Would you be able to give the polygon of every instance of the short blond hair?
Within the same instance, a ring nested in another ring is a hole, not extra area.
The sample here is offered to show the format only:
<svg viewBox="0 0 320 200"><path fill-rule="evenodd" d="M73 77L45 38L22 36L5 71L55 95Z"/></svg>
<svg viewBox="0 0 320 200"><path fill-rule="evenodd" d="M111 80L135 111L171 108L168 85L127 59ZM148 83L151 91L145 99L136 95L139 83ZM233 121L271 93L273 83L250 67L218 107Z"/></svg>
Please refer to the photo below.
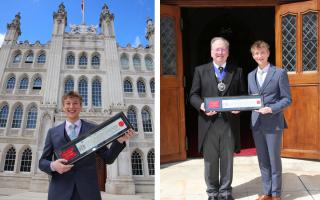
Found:
<svg viewBox="0 0 320 200"><path fill-rule="evenodd" d="M71 91L69 92L64 95L63 94L62 101L62 102L64 106L64 101L68 98L75 98L79 99L80 103L81 106L82 104L82 98L78 93L74 91Z"/></svg>
<svg viewBox="0 0 320 200"><path fill-rule="evenodd" d="M226 46L226 47L229 51L229 44L228 40L224 39L226 38L220 37L215 37L211 39L210 48L211 50L212 48L212 44L217 41L220 40L224 42Z"/></svg>
<svg viewBox="0 0 320 200"><path fill-rule="evenodd" d="M250 50L252 54L254 50L257 49L264 48L268 50L269 51L270 51L269 49L270 47L268 43L262 40L257 40L259 41L255 41L252 45Z"/></svg>

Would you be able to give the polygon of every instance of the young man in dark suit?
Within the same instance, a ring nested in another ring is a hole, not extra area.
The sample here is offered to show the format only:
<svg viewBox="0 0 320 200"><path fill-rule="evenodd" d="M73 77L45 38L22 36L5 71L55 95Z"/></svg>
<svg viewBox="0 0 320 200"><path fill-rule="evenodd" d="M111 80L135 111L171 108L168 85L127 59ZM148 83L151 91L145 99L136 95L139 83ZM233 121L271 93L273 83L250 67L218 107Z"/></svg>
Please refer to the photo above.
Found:
<svg viewBox="0 0 320 200"><path fill-rule="evenodd" d="M206 112L204 105L204 97L232 96L237 96L245 93L245 88L243 80L242 70L227 62L229 54L229 42L225 39L221 37L216 37L211 40L211 52L212 62L196 67L193 79L192 87L190 93L190 103L199 111L198 124L198 141L199 151L203 152L205 169L205 180L207 187L207 193L210 200L233 200L231 186L233 174L233 152L240 152L240 132L239 111L223 112ZM220 172L220 180L219 177L219 170Z"/></svg>
<svg viewBox="0 0 320 200"><path fill-rule="evenodd" d="M63 96L63 109L68 119L63 123L50 129L47 134L43 152L39 162L39 168L43 171L52 176L49 187L48 196L48 200L101 200L101 197L98 185L96 167L96 163L95 154L92 154L79 161L74 165L65 165L66 160L62 159L54 159L54 150L59 148L78 136L85 133L96 126L79 118L80 113L82 109L82 99L80 95L75 92L70 92ZM125 148L127 139L133 135L132 129L123 136L113 142L110 148L104 147L97 151L97 154L102 157L107 164L112 164L121 151Z"/></svg>
<svg viewBox="0 0 320 200"><path fill-rule="evenodd" d="M284 128L288 128L284 118L283 109L291 104L291 96L287 72L284 69L278 68L269 63L268 59L270 54L269 49L269 45L263 41L256 41L251 47L252 58L257 62L258 67L248 74L248 90L249 94L257 94L262 95L265 107L255 111L252 111L251 121L251 125L257 153L263 186L263 195L259 196L257 200L280 200L281 196L282 174L282 168L280 155L282 134Z"/></svg>

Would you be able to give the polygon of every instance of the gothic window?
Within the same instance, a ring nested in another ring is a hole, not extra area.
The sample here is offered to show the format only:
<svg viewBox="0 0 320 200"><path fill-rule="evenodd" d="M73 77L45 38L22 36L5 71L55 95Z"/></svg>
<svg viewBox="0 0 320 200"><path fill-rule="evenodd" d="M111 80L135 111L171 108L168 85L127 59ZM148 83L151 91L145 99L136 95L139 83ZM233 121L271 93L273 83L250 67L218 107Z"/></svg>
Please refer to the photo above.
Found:
<svg viewBox="0 0 320 200"><path fill-rule="evenodd" d="M283 68L287 71L295 71L296 69L296 53L297 55L296 48L296 36L297 32L296 27L296 16L290 14L285 16L284 17L283 15L281 24L282 32L282 62Z"/></svg>
<svg viewBox="0 0 320 200"><path fill-rule="evenodd" d="M133 91L132 84L129 80L125 80L124 83L124 92L128 93L132 93Z"/></svg>
<svg viewBox="0 0 320 200"><path fill-rule="evenodd" d="M41 90L42 84L42 79L40 77L36 77L38 78L34 79L33 84L33 90Z"/></svg>
<svg viewBox="0 0 320 200"><path fill-rule="evenodd" d="M146 92L145 87L145 85L143 81L141 80L140 79L137 83L137 87L138 93L145 93Z"/></svg>
<svg viewBox="0 0 320 200"><path fill-rule="evenodd" d="M136 112L134 108L132 107L130 108L129 109L127 115L129 121L132 125L134 129L134 131L138 131L137 120Z"/></svg>
<svg viewBox="0 0 320 200"><path fill-rule="evenodd" d="M28 88L28 78L26 77L25 76L22 80L21 78L20 85L19 89L22 90L27 90Z"/></svg>
<svg viewBox="0 0 320 200"><path fill-rule="evenodd" d="M21 57L22 57L20 53L16 55L13 60L13 63L19 63L21 61Z"/></svg>
<svg viewBox="0 0 320 200"><path fill-rule="evenodd" d="M79 59L79 64L80 66L87 65L87 56L84 54L82 54Z"/></svg>
<svg viewBox="0 0 320 200"><path fill-rule="evenodd" d="M153 79L150 81L150 85L151 93L155 93L155 83Z"/></svg>
<svg viewBox="0 0 320 200"><path fill-rule="evenodd" d="M30 148L26 148L22 154L20 168L20 172L30 172L31 170L32 154L32 152Z"/></svg>
<svg viewBox="0 0 320 200"><path fill-rule="evenodd" d="M81 79L79 82L78 87L79 94L82 98L83 102L83 105L86 106L88 105L88 88L87 84L88 85L86 80L85 79Z"/></svg>
<svg viewBox="0 0 320 200"><path fill-rule="evenodd" d="M134 151L131 156L132 170L132 175L143 175L143 171L142 158L139 152L138 151Z"/></svg>
<svg viewBox="0 0 320 200"><path fill-rule="evenodd" d="M145 59L145 64L147 69L149 70L153 70L154 66L154 64L152 58L149 56L148 55Z"/></svg>
<svg viewBox="0 0 320 200"><path fill-rule="evenodd" d="M17 106L14 112L13 116L12 125L11 127L14 128L21 128L22 117L23 115L23 110L21 105Z"/></svg>
<svg viewBox="0 0 320 200"><path fill-rule="evenodd" d="M37 61L39 64L44 64L46 61L46 55L43 53L39 55Z"/></svg>
<svg viewBox="0 0 320 200"><path fill-rule="evenodd" d="M92 66L96 67L100 65L100 59L98 55L96 55L92 57L91 64Z"/></svg>
<svg viewBox="0 0 320 200"><path fill-rule="evenodd" d="M152 128L151 117L149 111L145 108L143 108L141 114L142 114L142 118L143 128L144 132L152 132Z"/></svg>
<svg viewBox="0 0 320 200"><path fill-rule="evenodd" d="M7 82L7 88L6 86L7 91L12 91L14 89L15 85L15 80L16 80L14 76L13 76L9 78Z"/></svg>
<svg viewBox="0 0 320 200"><path fill-rule="evenodd" d="M71 79L69 79L65 81L64 92L66 94L71 91L74 91L74 81Z"/></svg>
<svg viewBox="0 0 320 200"><path fill-rule="evenodd" d="M120 59L122 69L129 69L129 61L127 56L125 55L127 54L123 54Z"/></svg>
<svg viewBox="0 0 320 200"><path fill-rule="evenodd" d="M26 128L30 129L34 129L36 128L37 116L37 107L35 106L33 106L29 109L27 119L27 123Z"/></svg>
<svg viewBox="0 0 320 200"><path fill-rule="evenodd" d="M0 110L0 128L2 128L6 127L7 120L9 109L8 105L4 105Z"/></svg>
<svg viewBox="0 0 320 200"><path fill-rule="evenodd" d="M147 157L148 165L149 175L155 175L154 162L154 150L150 150L148 153Z"/></svg>
<svg viewBox="0 0 320 200"><path fill-rule="evenodd" d="M14 147L12 147L9 149L8 150L6 154L5 160L4 171L13 171L14 169L16 155L16 151Z"/></svg>
<svg viewBox="0 0 320 200"><path fill-rule="evenodd" d="M136 69L140 69L141 67L141 61L139 56L137 55L136 54L133 58L133 64L135 68Z"/></svg>
<svg viewBox="0 0 320 200"><path fill-rule="evenodd" d="M26 57L25 62L26 63L33 63L33 53L29 53Z"/></svg>
<svg viewBox="0 0 320 200"><path fill-rule="evenodd" d="M75 59L74 55L70 54L69 54L66 59L66 65L74 65L75 63Z"/></svg>
<svg viewBox="0 0 320 200"><path fill-rule="evenodd" d="M101 105L101 85L100 81L96 79L92 83L92 103L94 107L100 107Z"/></svg>

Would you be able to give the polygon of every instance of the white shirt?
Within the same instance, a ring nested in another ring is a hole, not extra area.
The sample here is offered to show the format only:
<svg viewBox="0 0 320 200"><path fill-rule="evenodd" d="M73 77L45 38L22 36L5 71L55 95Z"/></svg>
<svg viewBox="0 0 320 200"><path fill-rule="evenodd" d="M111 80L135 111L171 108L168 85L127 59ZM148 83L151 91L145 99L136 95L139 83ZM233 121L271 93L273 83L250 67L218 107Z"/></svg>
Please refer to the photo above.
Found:
<svg viewBox="0 0 320 200"><path fill-rule="evenodd" d="M258 66L256 77L259 82L260 76L259 78L261 72L262 74L263 72L262 76L261 84L260 87L261 87L267 75L268 69L269 71L270 64L267 65L267 66L262 69L259 67Z"/></svg>
<svg viewBox="0 0 320 200"><path fill-rule="evenodd" d="M65 129L68 135L70 135L71 131L69 127L70 127L71 124L76 125L76 126L75 130L78 137L81 127L82 124L80 119L79 119L74 123L72 123L67 120L66 121L65 125Z"/></svg>
<svg viewBox="0 0 320 200"><path fill-rule="evenodd" d="M226 63L225 63L221 65L219 65L214 62L213 63L214 67L217 69L219 69L219 67L222 67L224 70L226 66ZM215 72L216 76L217 78L218 76L217 72L216 74Z"/></svg>

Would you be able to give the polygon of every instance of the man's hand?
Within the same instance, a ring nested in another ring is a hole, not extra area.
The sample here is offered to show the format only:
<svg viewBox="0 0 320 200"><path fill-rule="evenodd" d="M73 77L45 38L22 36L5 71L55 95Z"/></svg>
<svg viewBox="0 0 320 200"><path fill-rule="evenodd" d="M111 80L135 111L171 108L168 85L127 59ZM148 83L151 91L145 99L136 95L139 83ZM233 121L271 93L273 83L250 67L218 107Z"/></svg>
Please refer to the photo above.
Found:
<svg viewBox="0 0 320 200"><path fill-rule="evenodd" d="M269 107L265 107L261 108L258 110L254 110L259 113L264 114L272 113L272 109Z"/></svg>
<svg viewBox="0 0 320 200"><path fill-rule="evenodd" d="M66 172L70 171L70 169L74 166L72 165L68 165L64 164L68 161L64 159L59 159L54 161L51 164L51 168L52 168L60 174L62 174Z"/></svg>
<svg viewBox="0 0 320 200"><path fill-rule="evenodd" d="M202 103L200 107L200 111L201 110L208 116L212 116L218 113L214 111L212 111L206 112L204 107L204 103Z"/></svg>
<svg viewBox="0 0 320 200"><path fill-rule="evenodd" d="M125 134L117 139L119 143L122 143L126 141L135 134L133 130L132 129L128 129L130 130L127 130Z"/></svg>
<svg viewBox="0 0 320 200"><path fill-rule="evenodd" d="M239 114L241 112L239 111L231 111L232 114Z"/></svg>

